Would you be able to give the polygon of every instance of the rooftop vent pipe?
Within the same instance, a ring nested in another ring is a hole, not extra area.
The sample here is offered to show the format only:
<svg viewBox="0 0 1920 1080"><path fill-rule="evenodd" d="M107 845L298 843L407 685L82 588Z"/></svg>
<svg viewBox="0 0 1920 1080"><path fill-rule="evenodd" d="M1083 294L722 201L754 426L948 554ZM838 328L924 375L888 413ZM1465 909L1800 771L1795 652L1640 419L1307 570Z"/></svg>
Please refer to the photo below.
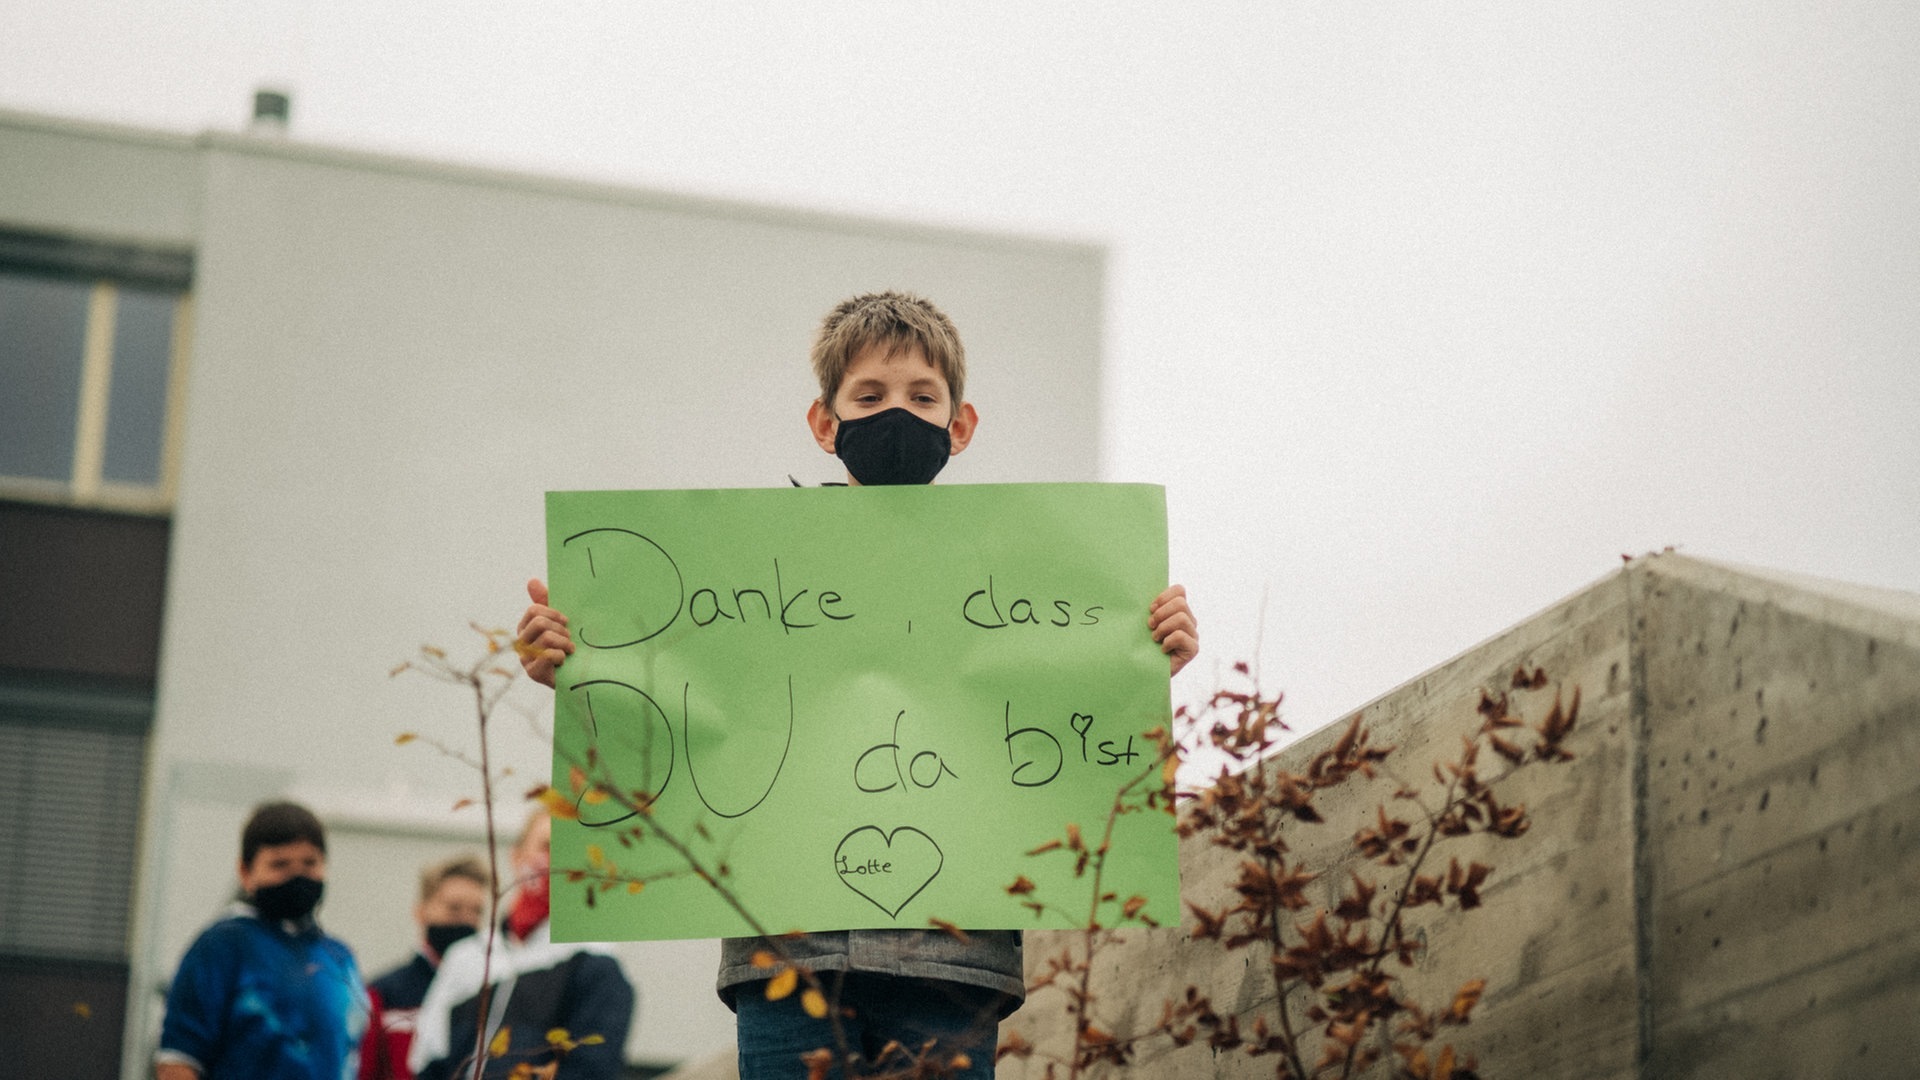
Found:
<svg viewBox="0 0 1920 1080"><path fill-rule="evenodd" d="M290 119L290 93L282 89L260 88L255 91L253 101L253 113L250 129L257 134L284 135L287 131Z"/></svg>

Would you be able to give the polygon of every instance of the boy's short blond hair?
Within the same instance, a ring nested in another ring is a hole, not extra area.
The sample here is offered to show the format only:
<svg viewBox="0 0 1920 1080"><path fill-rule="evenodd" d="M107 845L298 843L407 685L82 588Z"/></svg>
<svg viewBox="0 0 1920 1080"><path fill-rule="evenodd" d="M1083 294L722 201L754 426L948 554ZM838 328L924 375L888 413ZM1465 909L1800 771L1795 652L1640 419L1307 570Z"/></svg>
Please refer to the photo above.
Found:
<svg viewBox="0 0 1920 1080"><path fill-rule="evenodd" d="M964 401L965 357L960 337L949 317L931 302L913 294L887 291L856 296L837 305L823 320L812 349L811 362L821 388L821 400L829 409L851 362L869 347L881 346L889 356L917 347L947 382L955 409Z"/></svg>
<svg viewBox="0 0 1920 1080"><path fill-rule="evenodd" d="M490 877L486 867L476 855L460 855L431 864L423 869L420 876L420 902L425 903L430 901L444 883L452 878L464 878L475 882L484 890L490 888Z"/></svg>

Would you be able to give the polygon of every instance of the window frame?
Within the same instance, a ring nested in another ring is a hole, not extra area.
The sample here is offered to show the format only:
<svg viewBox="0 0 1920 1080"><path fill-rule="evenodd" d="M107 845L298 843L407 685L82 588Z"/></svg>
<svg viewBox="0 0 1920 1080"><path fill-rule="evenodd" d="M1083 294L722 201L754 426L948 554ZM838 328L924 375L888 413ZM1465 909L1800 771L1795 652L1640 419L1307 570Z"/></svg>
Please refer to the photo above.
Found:
<svg viewBox="0 0 1920 1080"><path fill-rule="evenodd" d="M111 242L0 227L0 272L84 282L89 286L74 443L69 474L64 481L0 473L0 496L26 501L150 514L168 514L177 500L193 320L193 254L187 250ZM176 292L167 357L167 378L156 484L144 484L104 479L111 411L115 335L121 291L127 285Z"/></svg>

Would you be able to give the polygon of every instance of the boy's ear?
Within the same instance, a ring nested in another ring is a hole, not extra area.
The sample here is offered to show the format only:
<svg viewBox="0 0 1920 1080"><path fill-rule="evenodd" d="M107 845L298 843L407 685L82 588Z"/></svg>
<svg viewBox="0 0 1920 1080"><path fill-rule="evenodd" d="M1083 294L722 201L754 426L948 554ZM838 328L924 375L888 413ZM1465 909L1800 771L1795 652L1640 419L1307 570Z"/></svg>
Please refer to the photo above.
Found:
<svg viewBox="0 0 1920 1080"><path fill-rule="evenodd" d="M838 423L822 400L816 399L810 404L807 414L807 421L809 429L819 446L830 455L834 454Z"/></svg>
<svg viewBox="0 0 1920 1080"><path fill-rule="evenodd" d="M980 420L972 403L963 403L956 412L950 426L951 454L957 455L968 446Z"/></svg>

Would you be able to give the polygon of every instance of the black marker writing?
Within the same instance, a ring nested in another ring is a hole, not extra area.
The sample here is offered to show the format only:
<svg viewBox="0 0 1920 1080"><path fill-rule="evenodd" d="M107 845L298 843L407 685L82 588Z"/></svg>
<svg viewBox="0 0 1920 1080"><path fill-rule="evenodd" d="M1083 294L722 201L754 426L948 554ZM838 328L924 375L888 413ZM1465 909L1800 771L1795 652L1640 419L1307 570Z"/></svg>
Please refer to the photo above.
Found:
<svg viewBox="0 0 1920 1080"><path fill-rule="evenodd" d="M709 800L701 789L695 769L695 753L690 734L690 712L687 701L690 687L683 687L683 738L685 742L690 776L697 796L708 810L721 817L730 819L744 816L760 806L771 793L778 780L792 745L795 715L792 677L788 676L787 681L789 702L786 739L779 758L768 780L766 787L753 802L742 809L731 812L719 809Z"/></svg>
<svg viewBox="0 0 1920 1080"><path fill-rule="evenodd" d="M1087 747L1088 733L1094 721L1094 717L1076 712L1071 715L1069 724L1080 737L1081 747L1081 754L1083 762L1088 761Z"/></svg>
<svg viewBox="0 0 1920 1080"><path fill-rule="evenodd" d="M843 837L833 853L833 862L838 880L893 918L928 887L944 867L944 854L929 834L908 825L888 831L869 825L856 828Z"/></svg>
<svg viewBox="0 0 1920 1080"><path fill-rule="evenodd" d="M576 628L575 639L593 649L620 649L646 642L672 626L684 611L696 626L704 628L717 624L778 625L784 634L854 619L843 595L835 590L804 587L788 596L786 578L778 558L771 559L773 592L754 586L727 587L701 586L688 595L686 579L674 557L660 544L632 530L607 527L584 530L565 539L561 546L582 552L594 587L613 590L632 606L604 620L620 627L603 637L603 625L582 620Z"/></svg>
<svg viewBox="0 0 1920 1080"><path fill-rule="evenodd" d="M626 640L608 641L592 640L599 628L581 623L574 634L581 644L597 649L617 649L636 645L662 633L678 619L685 596L685 583L677 564L663 547L639 533L611 527L585 530L564 539L562 548L580 547L588 559L589 574L599 586L602 582L599 562L594 555L594 546L606 547L608 554L621 557L607 560L610 586L644 598L643 610L628 612L635 626L628 632L638 636L619 635ZM621 579L618 583L610 583L615 576ZM671 606L665 598L671 592Z"/></svg>
<svg viewBox="0 0 1920 1080"><path fill-rule="evenodd" d="M581 791L574 801L580 824L592 828L614 825L632 818L662 797L671 784L677 759L672 725L655 700L643 690L617 680L601 679L573 684L566 689L583 695L586 714L585 723L592 745L603 748L602 756L613 779L623 790L651 792L644 807L610 818L594 819L595 813L585 801L587 791ZM666 774L656 789L652 784L656 720L666 736ZM624 751L631 748L636 721L618 716L628 707L637 706L640 712L638 777L626 764ZM601 706L609 712L607 727L620 729L603 731L600 709L596 707L593 687L617 688L637 696L639 702L620 705L621 696L602 691Z"/></svg>
<svg viewBox="0 0 1920 1080"><path fill-rule="evenodd" d="M903 709L896 716L893 727L893 741L873 746L862 752L855 762L854 769L855 786L862 792L872 794L882 793L907 784L923 789L933 788L943 775L959 778L935 750L923 750L913 755L903 769L900 759L899 727L905 714ZM888 759L884 759L876 766L867 766L868 759L883 751L890 752L891 780L886 770ZM881 780L888 780L880 786L870 786Z"/></svg>
<svg viewBox="0 0 1920 1080"><path fill-rule="evenodd" d="M1058 776L1064 763L1064 755L1058 739L1042 728L1026 727L1016 730L1011 728L1011 701L1006 704L1004 728L1010 763L1013 767L1010 778L1012 783L1021 787L1038 787L1046 785ZM1016 756L1016 740L1019 740L1024 757Z"/></svg>
<svg viewBox="0 0 1920 1080"><path fill-rule="evenodd" d="M986 587L970 593L962 603L962 616L966 622L984 629L1002 629L1016 625L1050 625L1063 628L1075 624L1075 612L1071 601L1058 599L1039 603L1027 597L1018 597L1012 600L1003 611L996 593L994 578L989 574ZM1078 625L1097 625L1104 606L1087 606L1078 613Z"/></svg>

